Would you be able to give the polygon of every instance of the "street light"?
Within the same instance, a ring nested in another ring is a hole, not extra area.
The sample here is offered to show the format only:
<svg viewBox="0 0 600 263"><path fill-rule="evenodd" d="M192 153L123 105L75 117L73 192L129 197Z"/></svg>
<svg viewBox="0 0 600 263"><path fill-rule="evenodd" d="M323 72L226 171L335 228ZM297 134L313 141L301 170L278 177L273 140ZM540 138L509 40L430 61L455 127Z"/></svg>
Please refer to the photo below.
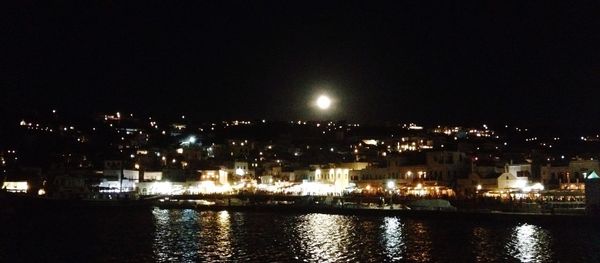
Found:
<svg viewBox="0 0 600 263"><path fill-rule="evenodd" d="M395 182L390 180L391 181L388 181L386 185L388 189L392 190L393 189L395 188Z"/></svg>
<svg viewBox="0 0 600 263"><path fill-rule="evenodd" d="M393 190L395 187L395 182L391 180L389 181L388 181L386 185L389 190L390 194L390 206L393 210L393 195L394 191Z"/></svg>

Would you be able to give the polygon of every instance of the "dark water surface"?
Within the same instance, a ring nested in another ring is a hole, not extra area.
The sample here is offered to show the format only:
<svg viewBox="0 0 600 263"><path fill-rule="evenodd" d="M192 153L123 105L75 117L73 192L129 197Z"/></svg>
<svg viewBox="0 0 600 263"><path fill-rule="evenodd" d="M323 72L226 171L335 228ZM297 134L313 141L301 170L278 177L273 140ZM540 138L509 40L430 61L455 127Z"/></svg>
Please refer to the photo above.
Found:
<svg viewBox="0 0 600 263"><path fill-rule="evenodd" d="M221 262L388 262L392 261L411 262L600 262L600 232L597 227L564 224L560 225L535 225L524 223L498 223L436 219L419 220L394 217L375 217L317 214L289 214L238 212L201 212L193 210L167 210L155 208L147 210L131 211L123 209L86 210L62 212L20 214L0 214L2 229L0 236L0 262Z"/></svg>

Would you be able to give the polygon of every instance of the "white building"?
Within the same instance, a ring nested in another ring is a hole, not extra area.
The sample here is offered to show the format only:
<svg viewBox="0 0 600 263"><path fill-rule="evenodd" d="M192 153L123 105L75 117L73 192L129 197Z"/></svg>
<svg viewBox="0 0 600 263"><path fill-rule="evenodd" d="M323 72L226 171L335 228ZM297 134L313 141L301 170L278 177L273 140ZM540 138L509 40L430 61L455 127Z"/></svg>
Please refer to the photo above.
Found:
<svg viewBox="0 0 600 263"><path fill-rule="evenodd" d="M328 168L330 169L324 168L326 169L315 169L315 181L329 184L333 184L337 192L338 191L342 191L349 186L350 181L349 170L348 168Z"/></svg>
<svg viewBox="0 0 600 263"><path fill-rule="evenodd" d="M216 184L225 185L229 184L227 171L223 170L224 169L221 169L217 170L199 170L200 176L200 181L212 181L216 183Z"/></svg>
<svg viewBox="0 0 600 263"><path fill-rule="evenodd" d="M510 173L504 173L499 176L497 180L498 182L498 188L501 189L521 189L528 185L528 181L529 183L528 177L519 177Z"/></svg>
<svg viewBox="0 0 600 263"><path fill-rule="evenodd" d="M531 174L531 164L518 164L514 165L512 164L508 165L508 163L505 167L505 172L501 174L498 178L498 189L522 189L529 184L529 177Z"/></svg>

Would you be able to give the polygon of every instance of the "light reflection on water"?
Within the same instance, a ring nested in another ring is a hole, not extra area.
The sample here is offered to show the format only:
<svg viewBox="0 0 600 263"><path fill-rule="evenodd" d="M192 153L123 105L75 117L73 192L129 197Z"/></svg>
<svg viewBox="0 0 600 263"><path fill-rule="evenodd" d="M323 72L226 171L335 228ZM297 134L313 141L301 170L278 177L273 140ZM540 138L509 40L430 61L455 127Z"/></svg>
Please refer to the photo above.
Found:
<svg viewBox="0 0 600 263"><path fill-rule="evenodd" d="M220 212L210 213L197 213L196 216L200 217L199 221L201 225L197 237L200 241L198 251L200 258L209 261L221 261L231 259L233 256L231 245L233 239L230 226L230 216L228 211L221 211Z"/></svg>
<svg viewBox="0 0 600 263"><path fill-rule="evenodd" d="M363 262L600 262L600 228L594 224L575 224L551 223L539 225L493 222L477 222L472 220L430 219L410 219L398 217L328 215L320 214L291 214L244 212L216 212L188 210L165 210L156 208L152 210L96 210L92 209L39 214L0 214L0 223L3 227L0 236L0 262Z"/></svg>
<svg viewBox="0 0 600 263"><path fill-rule="evenodd" d="M418 220L395 217L370 217L318 214L289 214L197 211L191 210L170 210L154 209L153 213L155 228L153 251L155 261L166 262L299 262L455 262L459 261L480 262L549 262L573 258L594 257L596 244L580 245L586 241L578 239L569 231L549 230L536 225L522 224L479 224L475 222L459 222L440 220ZM568 238L557 245L553 236L557 233ZM557 254L560 249L566 250Z"/></svg>
<svg viewBox="0 0 600 263"><path fill-rule="evenodd" d="M307 256L306 260L312 262L335 262L343 258L349 254L348 248L350 241L349 231L352 227L349 217L337 215L313 214L308 214L300 217L297 227L298 238L300 239L302 253Z"/></svg>
<svg viewBox="0 0 600 263"><path fill-rule="evenodd" d="M407 234L407 241L409 244L409 249L406 256L409 261L416 262L428 262L432 261L431 256L432 243L429 234L429 225L423 222L415 221L410 224L410 226L406 228Z"/></svg>
<svg viewBox="0 0 600 263"><path fill-rule="evenodd" d="M195 235L201 227L196 223L197 213L192 210L165 210L155 209L153 212L155 219L155 235L153 248L156 259L162 262L169 261L192 262L197 259L197 250L200 239Z"/></svg>
<svg viewBox="0 0 600 263"><path fill-rule="evenodd" d="M552 241L548 231L538 226L527 224L521 224L521 225L514 227L512 231L511 241L507 245L507 249L512 256L522 262L548 262L552 257L551 243Z"/></svg>
<svg viewBox="0 0 600 263"><path fill-rule="evenodd" d="M404 227L399 218L393 217L386 217L382 226L384 231L382 240L385 242L385 250L387 257L391 260L401 260L403 257L405 246L403 238L403 227Z"/></svg>
<svg viewBox="0 0 600 263"><path fill-rule="evenodd" d="M497 244L498 237L494 235L493 230L483 227L479 226L472 229L472 235L471 244L473 247L473 251L476 262L495 262L500 261L498 249L504 249L501 247L496 247L493 245Z"/></svg>

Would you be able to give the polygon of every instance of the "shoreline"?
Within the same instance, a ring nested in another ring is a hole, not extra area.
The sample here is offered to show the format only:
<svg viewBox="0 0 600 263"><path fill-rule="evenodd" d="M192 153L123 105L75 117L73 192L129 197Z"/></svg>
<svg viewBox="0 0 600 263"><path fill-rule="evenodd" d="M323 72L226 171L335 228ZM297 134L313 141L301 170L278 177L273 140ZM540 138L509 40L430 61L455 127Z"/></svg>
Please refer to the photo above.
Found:
<svg viewBox="0 0 600 263"><path fill-rule="evenodd" d="M487 212L481 211L471 211L459 210L455 211L433 210L389 209L379 208L346 208L326 206L272 205L201 205L195 206L175 205L171 204L167 205L156 204L155 207L162 209L191 209L199 211L216 211L243 212L273 213L292 214L302 214L315 213L345 215L368 216L395 216L404 218L425 219L469 220L474 220L484 222L496 221L503 222L551 223L565 223L563 222L590 224L600 222L600 216L581 214L555 214L533 213L501 212L491 211Z"/></svg>

